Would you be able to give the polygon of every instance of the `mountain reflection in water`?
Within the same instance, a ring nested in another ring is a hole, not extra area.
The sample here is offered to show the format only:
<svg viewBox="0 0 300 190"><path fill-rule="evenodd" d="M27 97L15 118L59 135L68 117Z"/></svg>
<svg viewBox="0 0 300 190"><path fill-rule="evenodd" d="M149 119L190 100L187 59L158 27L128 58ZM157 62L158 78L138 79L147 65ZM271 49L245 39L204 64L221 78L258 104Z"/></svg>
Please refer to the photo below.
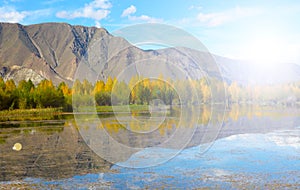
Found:
<svg viewBox="0 0 300 190"><path fill-rule="evenodd" d="M224 113L222 112L215 114L212 118L210 106L201 108L200 116L196 117L192 114L179 117L180 113L176 112L172 113L168 113L166 118L161 122L158 114L153 120L154 124L159 121L162 124L157 128L153 128L150 122L140 125L140 121L149 121L149 114L136 114L132 120L132 114L120 114L117 119L115 115L99 115L102 124L91 131L95 133L104 130L116 141L127 146L145 149L139 153L138 151L129 152L121 156L113 162L120 163L128 163L133 160L136 162L141 162L145 161L137 155L150 151L147 155L151 155L151 147L158 147L164 150L171 150L176 148L176 144L169 144L165 147L158 146L168 139L176 132L183 132L190 131L193 135L189 142L187 143L186 148L179 156L189 157L192 159L193 155L184 153L191 150L208 143L216 140L223 146L231 146L235 143L244 143L249 141L236 139L233 143L229 144L220 143L219 140L226 139L242 134L247 138L247 135L252 134L258 136L261 134L271 134L275 131L296 130L300 125L300 109L296 108L283 108L277 109L265 107L243 107L233 106ZM101 173L112 172L112 164L104 160L96 154L89 147L90 141L85 140L87 144L84 141L78 130L83 131L90 131L92 127L86 126L79 126L72 117L53 121L40 121L37 126L34 122L29 122L1 123L0 134L0 181L10 181L21 180L25 178L38 178L48 180L61 180L70 178L74 176L96 173ZM293 138L290 133L282 133L281 136L275 135L269 135L267 136L279 145L296 138L293 146L299 146L299 134L295 134ZM13 145L18 142L23 145L22 151L16 151L12 150ZM128 170L113 166L113 169L117 169L125 174ZM88 122L90 115L80 115ZM242 168L247 166L245 162L242 163L237 165ZM105 151L113 152L117 152L121 150L109 149ZM108 179L112 180L113 174L108 174ZM188 168L193 166L193 164L186 163ZM221 128L213 126L221 123ZM215 129L220 130L215 135ZM210 139L204 137L212 135ZM170 168L165 168L167 173ZM200 162L198 163L207 164L206 162ZM181 164L180 168L185 169ZM222 156L219 151L218 155ZM203 156L205 159L205 152Z"/></svg>

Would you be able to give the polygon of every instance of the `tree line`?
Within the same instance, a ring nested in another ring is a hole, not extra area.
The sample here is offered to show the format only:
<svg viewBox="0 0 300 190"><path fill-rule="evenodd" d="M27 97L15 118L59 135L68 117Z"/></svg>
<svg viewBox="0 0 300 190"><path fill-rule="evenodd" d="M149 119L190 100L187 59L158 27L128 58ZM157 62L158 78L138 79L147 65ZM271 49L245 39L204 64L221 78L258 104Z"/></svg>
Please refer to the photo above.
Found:
<svg viewBox="0 0 300 190"><path fill-rule="evenodd" d="M5 81L0 77L0 110L11 109L9 110L16 109L25 109L36 108L59 107L65 107L68 102L68 95L72 94L65 94L65 89L69 89L65 83L61 83L58 87L54 86L52 82L48 80L44 80L40 82L36 87L31 80L25 81L27 80L22 80L16 85L13 80L9 80Z"/></svg>
<svg viewBox="0 0 300 190"><path fill-rule="evenodd" d="M158 99L165 105L180 104L206 104L212 102L225 102L231 104L243 104L247 103L252 104L281 104L290 105L300 101L300 82L284 84L268 85L241 85L235 82L229 83L225 83L217 79L211 79L209 84L204 78L197 80L177 80L165 79L161 76L155 80L133 76L128 83L109 77L104 81L100 80L93 84L87 80L75 80L73 84L72 88L63 82L56 86L49 80L44 80L35 86L31 80L22 80L17 84L12 80L5 81L0 77L0 110L13 109L48 108L49 107L61 107L66 111L71 111L73 106L87 106L95 104L100 106L107 105L148 104L153 100ZM74 99L74 105L71 103ZM224 97L224 90L226 93Z"/></svg>

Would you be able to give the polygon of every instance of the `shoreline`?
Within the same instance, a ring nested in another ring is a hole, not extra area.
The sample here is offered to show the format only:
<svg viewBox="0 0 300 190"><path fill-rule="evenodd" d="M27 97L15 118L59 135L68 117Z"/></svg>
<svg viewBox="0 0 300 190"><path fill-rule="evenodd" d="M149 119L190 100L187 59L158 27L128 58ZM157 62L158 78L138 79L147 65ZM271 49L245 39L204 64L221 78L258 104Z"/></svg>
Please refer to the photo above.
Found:
<svg viewBox="0 0 300 190"><path fill-rule="evenodd" d="M112 107L113 106L107 106L85 107L78 109L80 110L69 112L71 111L63 111L63 108L40 108L26 109L4 110L0 110L0 122L15 121L30 121L47 120L58 119L64 116L69 116L77 114L95 114L99 115L114 114L119 114L138 113L145 114L151 112L148 105L138 105L132 104L130 105L120 105ZM252 108L254 107L262 109L275 108L291 108L300 109L299 105L290 106L284 105L273 105L241 104L232 104L225 106L227 111L231 109L231 108L236 106L244 108ZM211 107L212 105L202 104L198 106L205 107ZM196 105L187 106L189 105L181 105L184 107L192 107ZM160 111L159 109L155 111ZM167 109L169 111L171 110Z"/></svg>

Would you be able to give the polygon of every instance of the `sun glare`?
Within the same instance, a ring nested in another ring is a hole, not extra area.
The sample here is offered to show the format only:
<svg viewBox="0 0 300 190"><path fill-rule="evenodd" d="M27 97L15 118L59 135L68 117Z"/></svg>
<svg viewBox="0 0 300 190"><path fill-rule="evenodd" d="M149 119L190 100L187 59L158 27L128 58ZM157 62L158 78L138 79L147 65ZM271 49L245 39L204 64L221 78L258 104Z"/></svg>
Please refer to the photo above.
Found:
<svg viewBox="0 0 300 190"><path fill-rule="evenodd" d="M260 28L245 37L246 41L243 42L240 47L240 54L241 58L251 65L251 72L257 72L258 75L263 74L276 77L281 76L282 69L285 68L285 64L290 63L294 63L296 59L295 59L294 55L297 48L293 48L293 46L289 43L289 39L285 32L277 27L258 27Z"/></svg>
<svg viewBox="0 0 300 190"><path fill-rule="evenodd" d="M245 56L247 60L254 64L265 65L275 64L287 62L289 60L285 60L284 52L284 48L285 46L283 40L278 37L266 36L264 37L253 38L248 44L247 43L245 49L246 56Z"/></svg>

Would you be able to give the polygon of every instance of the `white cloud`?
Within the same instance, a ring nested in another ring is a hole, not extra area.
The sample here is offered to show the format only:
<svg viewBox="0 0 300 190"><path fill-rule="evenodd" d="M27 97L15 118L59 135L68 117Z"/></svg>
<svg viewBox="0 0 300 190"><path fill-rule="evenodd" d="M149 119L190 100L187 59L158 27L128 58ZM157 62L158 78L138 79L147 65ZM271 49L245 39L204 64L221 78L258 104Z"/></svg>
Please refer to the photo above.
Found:
<svg viewBox="0 0 300 190"><path fill-rule="evenodd" d="M41 18L43 16L48 16L52 13L51 9L44 9L29 11L18 11L12 6L2 6L4 7L0 7L0 22L19 23L25 24L27 23L24 23L25 18L28 22L28 20L37 20Z"/></svg>
<svg viewBox="0 0 300 190"><path fill-rule="evenodd" d="M137 10L135 6L133 5L131 5L131 6L125 9L122 14L121 17L128 17L128 18L130 21L141 22L156 23L164 21L161 19L156 18L148 16L148 15L135 16L132 14L136 13Z"/></svg>
<svg viewBox="0 0 300 190"><path fill-rule="evenodd" d="M134 21L143 22L154 23L158 23L163 21L162 19L154 18L146 15L136 16L130 16L129 14L128 18L129 20Z"/></svg>
<svg viewBox="0 0 300 190"><path fill-rule="evenodd" d="M95 0L90 3L83 5L85 6L74 11L61 11L56 13L56 16L59 18L71 19L78 18L88 18L96 20L94 21L99 21L105 18L109 15L110 11L109 9L112 7L111 3L107 0Z"/></svg>
<svg viewBox="0 0 300 190"><path fill-rule="evenodd" d="M298 149L300 149L300 136L296 134L298 133L296 132L300 132L300 131L282 131L284 132L280 132L268 134L269 135L265 138L268 140L275 143L278 146L287 146L292 147Z"/></svg>
<svg viewBox="0 0 300 190"><path fill-rule="evenodd" d="M226 23L231 22L238 19L251 16L257 15L261 13L261 10L254 8L246 8L237 7L228 10L226 11L214 13L206 13L208 14L203 13L199 13L197 16L197 20L201 22L203 24L207 26L212 27L222 25Z"/></svg>
<svg viewBox="0 0 300 190"><path fill-rule="evenodd" d="M130 15L135 13L136 11L136 7L132 5L131 6L124 10L121 16L122 17L126 17Z"/></svg>
<svg viewBox="0 0 300 190"><path fill-rule="evenodd" d="M27 17L29 14L29 12L23 11L20 12L15 9L16 8L10 7L0 7L0 21L3 22L18 23L23 21L25 17Z"/></svg>

